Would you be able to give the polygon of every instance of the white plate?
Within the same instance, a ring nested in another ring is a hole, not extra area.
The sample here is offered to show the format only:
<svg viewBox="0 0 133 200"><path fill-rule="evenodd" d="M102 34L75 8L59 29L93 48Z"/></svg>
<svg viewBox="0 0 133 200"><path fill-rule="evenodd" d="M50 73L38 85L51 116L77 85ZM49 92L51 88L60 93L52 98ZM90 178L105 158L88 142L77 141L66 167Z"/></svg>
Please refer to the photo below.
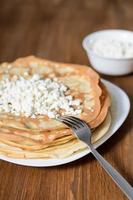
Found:
<svg viewBox="0 0 133 200"><path fill-rule="evenodd" d="M111 95L112 100L111 111L112 121L111 126L108 132L100 139L94 144L95 149L96 148L98 147L111 137L120 127L123 123L128 115L130 108L130 102L128 97L124 91L115 85L106 80L102 80L102 81L106 86L108 90ZM13 163L27 166L42 167L47 167L60 165L68 163L78 159L90 153L90 152L88 149L76 154L72 156L62 159L17 159L9 158L5 156L0 155L0 159Z"/></svg>

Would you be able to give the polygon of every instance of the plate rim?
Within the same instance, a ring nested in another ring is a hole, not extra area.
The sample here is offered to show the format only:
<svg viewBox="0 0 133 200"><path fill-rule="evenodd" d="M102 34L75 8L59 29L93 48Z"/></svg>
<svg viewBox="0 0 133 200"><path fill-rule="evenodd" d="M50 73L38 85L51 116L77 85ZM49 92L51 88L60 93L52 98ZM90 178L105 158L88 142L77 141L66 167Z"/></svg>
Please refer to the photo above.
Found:
<svg viewBox="0 0 133 200"><path fill-rule="evenodd" d="M60 159L26 159L10 158L3 155L0 155L0 160L3 160L11 163L25 166L38 167L50 167L62 165L72 162L81 158L85 156L91 152L89 151L91 150L87 149L81 152L66 158ZM101 138L95 143L94 144L94 148L97 148L103 144L111 137L115 134L118 129L119 129L126 119L129 113L130 109L130 101L128 96L124 90L123 90L118 86L114 84L107 80L103 79L100 80L105 84L105 85L107 88L107 90L111 90L111 88L115 88L115 90L119 91L124 97L126 100L125 107L127 108L123 118L122 117L120 122L119 120L119 124L113 128L113 130L112 132L108 134L108 133L113 125L113 123L111 123L111 126L105 135ZM111 97L112 96L115 94L111 93ZM111 106L111 110L113 107L114 106ZM116 95L115 96L116 98ZM111 114L112 116L112 113Z"/></svg>

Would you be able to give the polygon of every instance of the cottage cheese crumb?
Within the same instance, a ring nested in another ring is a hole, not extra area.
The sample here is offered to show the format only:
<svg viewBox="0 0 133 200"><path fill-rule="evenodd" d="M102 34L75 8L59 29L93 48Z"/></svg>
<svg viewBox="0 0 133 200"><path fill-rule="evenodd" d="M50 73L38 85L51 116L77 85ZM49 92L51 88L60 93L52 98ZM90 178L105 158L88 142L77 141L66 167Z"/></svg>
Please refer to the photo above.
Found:
<svg viewBox="0 0 133 200"><path fill-rule="evenodd" d="M118 39L104 38L100 38L92 42L91 47L92 51L98 55L103 57L112 58L133 58L133 42L132 40L124 39L125 40Z"/></svg>
<svg viewBox="0 0 133 200"><path fill-rule="evenodd" d="M55 118L61 115L76 115L81 113L82 111L82 107L81 102L79 99L75 99L70 95L66 95L66 91L70 90L69 89L69 88L60 82L59 82L57 78L50 79L50 78L43 79L42 80L38 74L34 74L30 79L25 79L24 77L18 76L13 76L11 80L7 78L3 77L0 81L0 112L12 113L13 114L17 116L24 116L34 118L38 115L46 115L50 118Z"/></svg>

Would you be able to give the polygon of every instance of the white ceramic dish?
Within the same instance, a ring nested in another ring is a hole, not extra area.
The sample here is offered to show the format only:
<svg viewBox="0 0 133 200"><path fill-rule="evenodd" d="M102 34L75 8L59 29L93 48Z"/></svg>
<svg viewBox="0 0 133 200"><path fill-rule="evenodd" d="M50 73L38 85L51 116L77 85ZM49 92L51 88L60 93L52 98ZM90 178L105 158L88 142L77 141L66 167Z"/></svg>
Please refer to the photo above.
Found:
<svg viewBox="0 0 133 200"><path fill-rule="evenodd" d="M96 55L91 49L91 45L96 39L101 38L121 39L124 40L129 38L129 39L133 40L133 32L131 31L115 29L111 30L108 30L98 31L91 34L90 34L83 39L83 41L82 45L86 52L90 62L93 68L97 70L98 72L109 75L125 75L133 72L133 58L108 58Z"/></svg>
<svg viewBox="0 0 133 200"><path fill-rule="evenodd" d="M108 132L99 140L94 144L95 148L96 148L102 144L112 136L119 128L122 125L126 118L129 112L130 108L130 104L129 99L125 92L118 87L108 81L104 80L102 80L108 89L109 93L111 94L112 102L111 109L112 123L110 128ZM68 163L78 159L86 155L91 152L88 150L84 150L86 151L81 152L67 158L61 159L16 159L10 158L0 155L0 159L13 163L27 166L42 167L48 167L60 165Z"/></svg>

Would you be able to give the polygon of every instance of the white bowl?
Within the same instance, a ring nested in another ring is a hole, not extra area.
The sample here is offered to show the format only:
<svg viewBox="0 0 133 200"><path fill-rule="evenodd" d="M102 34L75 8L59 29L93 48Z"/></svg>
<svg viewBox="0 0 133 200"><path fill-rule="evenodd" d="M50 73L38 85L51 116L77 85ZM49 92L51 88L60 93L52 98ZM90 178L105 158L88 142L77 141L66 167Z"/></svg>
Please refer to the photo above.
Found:
<svg viewBox="0 0 133 200"><path fill-rule="evenodd" d="M91 43L100 38L110 38L114 39L120 38L124 40L127 39L132 39L133 41L133 32L131 31L115 29L111 29L113 30L106 30L95 32L91 34L90 34L83 39L83 44L82 42L83 47L86 51L90 62L93 68L99 72L104 74L111 75L125 75L133 72L133 58L109 58L100 56L93 52L91 48Z"/></svg>

